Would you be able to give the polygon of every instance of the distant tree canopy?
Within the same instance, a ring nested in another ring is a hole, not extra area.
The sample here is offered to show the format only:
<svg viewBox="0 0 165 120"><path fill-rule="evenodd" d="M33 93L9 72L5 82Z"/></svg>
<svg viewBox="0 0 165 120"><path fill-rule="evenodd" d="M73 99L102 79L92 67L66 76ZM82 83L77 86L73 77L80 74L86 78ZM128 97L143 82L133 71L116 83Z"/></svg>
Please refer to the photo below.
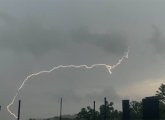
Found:
<svg viewBox="0 0 165 120"><path fill-rule="evenodd" d="M86 108L82 108L81 110L77 115L76 119L79 120L93 120L94 116L94 112L95 112L96 120L98 120L99 112L95 111L89 106Z"/></svg>
<svg viewBox="0 0 165 120"><path fill-rule="evenodd" d="M142 118L142 102L135 101L131 101L130 104L130 118L132 119L141 120Z"/></svg>
<svg viewBox="0 0 165 120"><path fill-rule="evenodd" d="M165 85L163 84L162 83L156 92L156 95L160 101L164 104L165 104Z"/></svg>
<svg viewBox="0 0 165 120"><path fill-rule="evenodd" d="M86 108L82 108L81 110L77 115L77 116L76 120L94 120L94 112L95 112L95 120L103 120L103 119L105 115L105 112L106 114L106 119L109 120L119 120L121 119L121 115L122 115L120 111L114 109L113 104L113 102L110 102L110 104L107 100L106 103L106 108L104 104L99 106L100 111L96 111L89 106ZM106 112L105 111L106 109Z"/></svg>
<svg viewBox="0 0 165 120"><path fill-rule="evenodd" d="M157 91L156 90L156 95L154 96L157 96L160 102L159 104L160 112L160 117L161 119L165 119L165 84L161 84Z"/></svg>

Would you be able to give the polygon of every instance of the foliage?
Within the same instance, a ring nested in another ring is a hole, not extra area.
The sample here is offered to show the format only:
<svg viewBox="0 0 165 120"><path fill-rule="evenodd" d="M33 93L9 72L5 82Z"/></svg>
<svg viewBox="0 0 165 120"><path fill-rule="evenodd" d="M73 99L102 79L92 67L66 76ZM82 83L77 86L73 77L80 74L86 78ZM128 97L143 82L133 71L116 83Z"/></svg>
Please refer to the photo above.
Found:
<svg viewBox="0 0 165 120"><path fill-rule="evenodd" d="M94 116L94 112L95 112L95 114L96 118L95 116L96 120L98 119L99 112L97 111L95 111L89 106L86 108L82 108L81 110L77 115L76 119L79 120L93 120Z"/></svg>
<svg viewBox="0 0 165 120"><path fill-rule="evenodd" d="M106 101L106 116L107 120L113 120L121 118L119 115L119 112L116 110L115 110L113 106L115 104L112 102L108 103L108 101ZM101 105L100 108L100 113L99 118L102 119L104 118L105 112L105 105Z"/></svg>
<svg viewBox="0 0 165 120"><path fill-rule="evenodd" d="M161 84L157 91L156 90L156 95L158 98L160 102L159 104L160 112L160 117L161 119L165 119L165 84Z"/></svg>
<svg viewBox="0 0 165 120"><path fill-rule="evenodd" d="M160 117L161 119L165 119L165 104L161 102L159 103L160 113Z"/></svg>
<svg viewBox="0 0 165 120"><path fill-rule="evenodd" d="M117 110L115 110L113 106L113 102L108 103L106 100L106 108L104 104L100 106L100 111L98 112L99 111L95 111L95 117L96 119L94 120L102 120L104 118L105 112L105 107L106 109L106 116L107 120L120 120L121 118L121 112ZM86 108L82 108L81 110L77 115L77 120L93 120L94 118L94 110L90 107L89 106Z"/></svg>
<svg viewBox="0 0 165 120"><path fill-rule="evenodd" d="M160 84L162 85L158 88L158 91L156 91L156 95L160 101L164 104L165 104L165 85L164 84Z"/></svg>
<svg viewBox="0 0 165 120"><path fill-rule="evenodd" d="M135 101L131 101L130 104L130 118L133 119L138 119L138 120L142 119L142 102Z"/></svg>

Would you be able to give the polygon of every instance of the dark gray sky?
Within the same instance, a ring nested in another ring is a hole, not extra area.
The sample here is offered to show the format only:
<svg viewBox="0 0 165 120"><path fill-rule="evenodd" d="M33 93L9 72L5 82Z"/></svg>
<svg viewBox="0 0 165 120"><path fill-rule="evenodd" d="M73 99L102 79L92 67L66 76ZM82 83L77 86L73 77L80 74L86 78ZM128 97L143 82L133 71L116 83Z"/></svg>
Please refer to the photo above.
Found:
<svg viewBox="0 0 165 120"><path fill-rule="evenodd" d="M22 117L26 119L30 117L38 118L47 117L51 117L59 114L59 101L62 96L64 100L64 114L70 114L77 113L81 108L92 104L92 100L96 100L98 106L103 102L103 98L106 96L108 100L115 102L115 107L121 109L121 99L141 100L145 96L154 95L160 84L164 82L165 62L165 23L164 25L165 18L164 11L165 5L165 1L161 0L124 0L48 0L0 0L0 87L0 103L2 106L2 110L0 113L0 118L7 120L15 119L7 113L5 106L10 103L18 88L23 81L29 74L43 70L48 70L55 66L72 64L76 65L85 64L89 65L102 63L113 65L122 57L129 47L130 51L129 55L129 59L123 61L121 65L114 70L111 76L104 67L98 67L90 70L82 69L60 69L48 74L44 74L31 78L20 92L18 98L22 100ZM15 113L17 108L17 102L11 108Z"/></svg>

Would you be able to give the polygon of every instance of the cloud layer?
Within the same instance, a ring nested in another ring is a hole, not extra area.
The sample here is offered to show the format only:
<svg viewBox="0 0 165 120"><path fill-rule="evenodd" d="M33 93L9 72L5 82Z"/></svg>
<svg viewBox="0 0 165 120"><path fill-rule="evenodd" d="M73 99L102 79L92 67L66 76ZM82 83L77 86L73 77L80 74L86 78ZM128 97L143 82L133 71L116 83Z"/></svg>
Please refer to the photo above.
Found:
<svg viewBox="0 0 165 120"><path fill-rule="evenodd" d="M150 41L151 41L151 43L155 49L155 52L161 55L165 53L165 46L164 48L165 44L165 38L162 34L160 30L157 26L153 25L152 28L153 26L153 33L152 37Z"/></svg>
<svg viewBox="0 0 165 120"><path fill-rule="evenodd" d="M90 29L82 29L80 28L76 29L72 29L66 30L54 27L53 25L51 26L47 26L41 21L36 21L35 17L31 19L24 21L15 19L15 21L8 21L2 26L3 28L0 33L1 33L0 42L1 48L10 49L14 50L16 52L28 52L34 55L38 56L43 55L47 53L52 50L61 50L65 51L69 50L66 48L72 48L73 46L67 43L75 42L78 44L86 43L97 47L105 51L110 54L123 54L123 51L127 51L128 45L127 41L125 37L118 33L99 33L95 32L95 33L90 32ZM2 19L6 19L6 18L3 14Z"/></svg>
<svg viewBox="0 0 165 120"><path fill-rule="evenodd" d="M0 87L0 101L3 108L1 112L2 119L7 120L13 119L6 111L5 107L11 100L15 94L17 89L27 75L43 70L50 70L53 66L73 64L77 65L84 64L90 65L94 64L103 63L113 65L121 58L129 46L130 52L129 59L123 61L121 65L112 71L113 75L109 75L108 71L103 67L98 67L90 70L82 69L61 69L50 74L44 74L33 78L26 83L25 88L21 91L19 96L22 100L22 116L28 117L41 117L58 115L59 109L59 100L61 96L64 98L64 114L75 113L85 106L91 105L94 99L98 106L103 103L103 97L107 97L107 100L114 102L117 108L121 109L121 99L130 99L137 100L141 99L145 96L153 94L158 85L165 80L165 76L164 55L165 51L164 46L165 21L164 10L164 1L141 0L135 1L126 1L117 0L113 1L101 0L54 0L0 0ZM17 100L11 109L17 112Z"/></svg>

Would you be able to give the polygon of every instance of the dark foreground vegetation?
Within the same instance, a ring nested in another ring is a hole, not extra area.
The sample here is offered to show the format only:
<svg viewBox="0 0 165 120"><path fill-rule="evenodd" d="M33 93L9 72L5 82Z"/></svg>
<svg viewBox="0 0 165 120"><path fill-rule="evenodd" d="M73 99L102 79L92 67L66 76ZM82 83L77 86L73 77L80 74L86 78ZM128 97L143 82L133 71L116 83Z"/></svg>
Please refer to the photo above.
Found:
<svg viewBox="0 0 165 120"><path fill-rule="evenodd" d="M106 120L122 120L122 111L120 111L114 108L113 104L115 103L106 101L106 103L105 103L99 107L99 111L94 110L91 106L87 106L87 107L81 109L76 115L72 115L68 117L69 116L62 116L62 120L104 120L105 114L106 116ZM142 120L143 116L142 105L142 101L132 101L129 103L130 119L131 120ZM165 84L161 84L161 85L156 92L157 93L153 96L159 100L159 108L160 118L161 120L165 120ZM31 120L60 120L59 117L53 117L55 118L41 119L28 119Z"/></svg>

